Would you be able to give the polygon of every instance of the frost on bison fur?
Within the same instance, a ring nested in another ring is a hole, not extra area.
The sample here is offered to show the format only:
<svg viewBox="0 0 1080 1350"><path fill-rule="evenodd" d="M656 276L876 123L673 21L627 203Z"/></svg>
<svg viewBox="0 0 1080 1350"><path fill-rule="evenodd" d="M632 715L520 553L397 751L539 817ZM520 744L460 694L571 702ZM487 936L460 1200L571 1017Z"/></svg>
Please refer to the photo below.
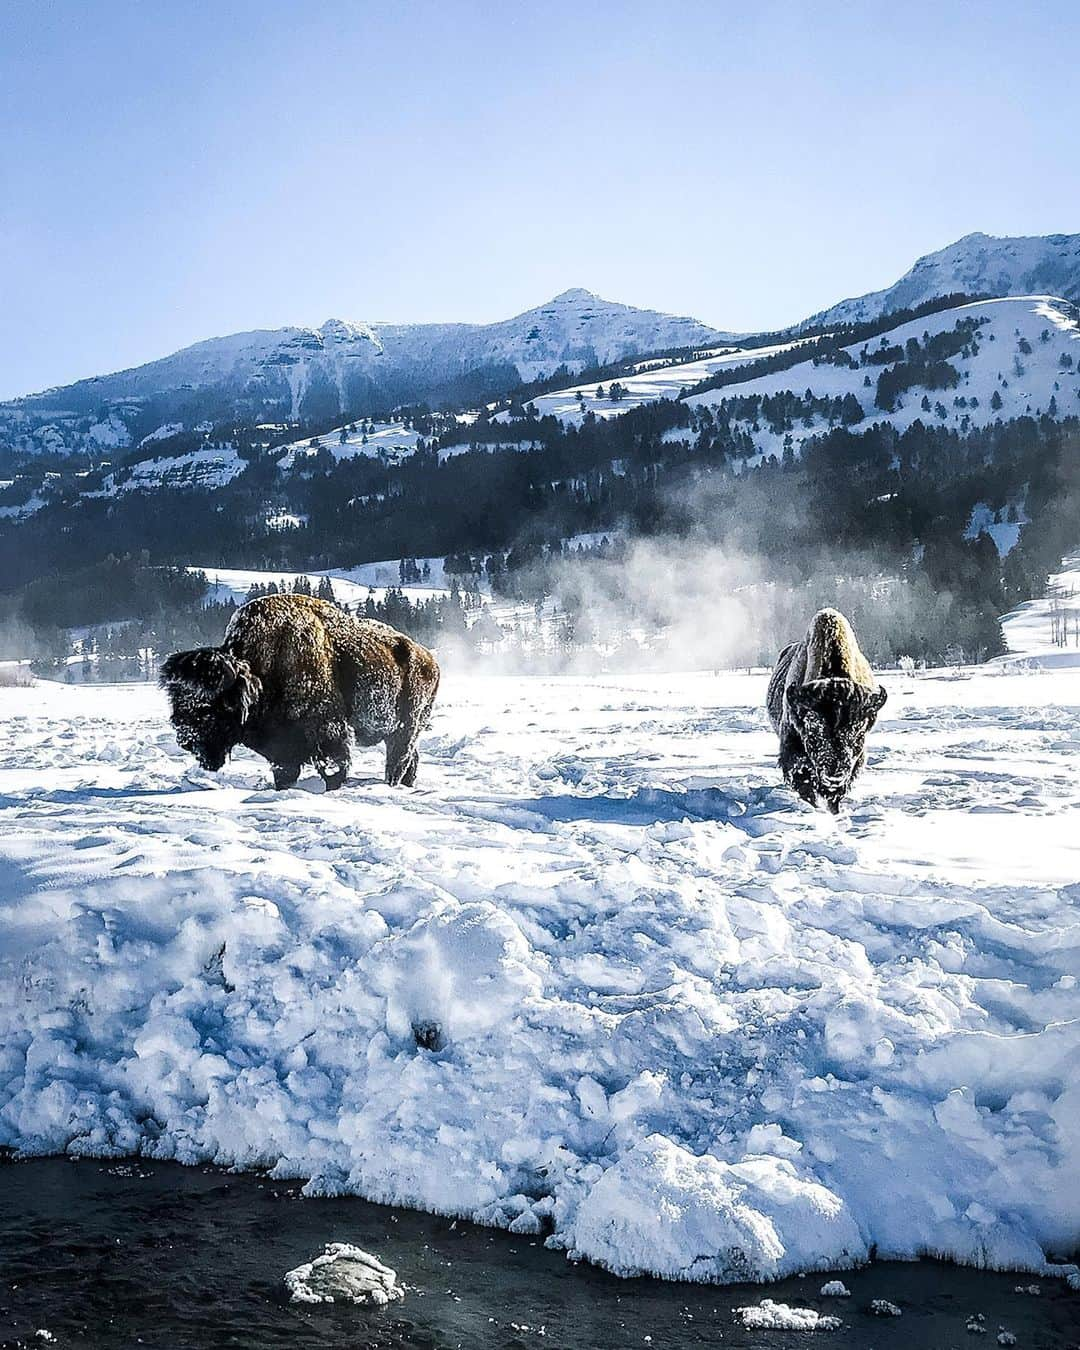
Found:
<svg viewBox="0 0 1080 1350"><path fill-rule="evenodd" d="M294 785L304 764L313 763L329 790L343 785L350 761L350 731L361 747L386 742L386 782L412 787L417 775L417 742L429 716L439 682L439 667L431 652L385 624L353 618L326 601L300 595L272 595L251 601L233 615L221 646L171 654L163 664L160 679L169 697L178 743L209 770L220 770L234 746L241 743L267 759L273 767L275 788Z"/></svg>
<svg viewBox="0 0 1080 1350"><path fill-rule="evenodd" d="M834 609L823 609L815 615L803 640L786 646L779 656L768 687L767 708L773 727L780 736L779 764L787 782L811 805L824 804L834 815L865 762L865 739L886 699L886 691L877 683L846 618Z"/></svg>

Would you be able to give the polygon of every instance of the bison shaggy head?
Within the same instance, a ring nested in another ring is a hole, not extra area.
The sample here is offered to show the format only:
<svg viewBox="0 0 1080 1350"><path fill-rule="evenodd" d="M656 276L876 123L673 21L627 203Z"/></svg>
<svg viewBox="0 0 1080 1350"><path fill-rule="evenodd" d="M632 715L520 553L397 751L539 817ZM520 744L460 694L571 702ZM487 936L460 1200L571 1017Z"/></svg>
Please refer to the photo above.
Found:
<svg viewBox="0 0 1080 1350"><path fill-rule="evenodd" d="M834 677L809 681L789 688L786 695L788 711L801 737L806 757L806 771L812 775L817 794L835 815L863 761L865 739L886 699L886 691L880 687L870 689L845 678Z"/></svg>
<svg viewBox="0 0 1080 1350"><path fill-rule="evenodd" d="M171 654L162 665L160 679L170 701L171 719L181 748L193 754L203 768L215 771L223 766L232 748L240 741L244 727L261 692L261 684L248 663L215 647Z"/></svg>

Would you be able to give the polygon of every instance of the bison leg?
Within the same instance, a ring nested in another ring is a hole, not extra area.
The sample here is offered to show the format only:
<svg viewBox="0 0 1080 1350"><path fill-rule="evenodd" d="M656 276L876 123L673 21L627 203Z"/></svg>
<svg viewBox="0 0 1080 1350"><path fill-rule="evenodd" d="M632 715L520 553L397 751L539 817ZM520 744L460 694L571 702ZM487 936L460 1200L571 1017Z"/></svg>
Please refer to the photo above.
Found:
<svg viewBox="0 0 1080 1350"><path fill-rule="evenodd" d="M327 792L339 789L346 781L350 760L349 748L345 743L335 746L323 747L315 760L315 768L323 779Z"/></svg>
<svg viewBox="0 0 1080 1350"><path fill-rule="evenodd" d="M414 749L404 770L401 781L403 787L413 787L416 781L418 768L418 752Z"/></svg>
<svg viewBox="0 0 1080 1350"><path fill-rule="evenodd" d="M295 785L299 778L301 769L300 764L279 764L272 764L275 790L282 790L290 788Z"/></svg>
<svg viewBox="0 0 1080 1350"><path fill-rule="evenodd" d="M793 786L795 777L804 771L807 764L807 760L802 740L798 733L788 726L781 733L778 760L779 766L786 781Z"/></svg>
<svg viewBox="0 0 1080 1350"><path fill-rule="evenodd" d="M415 736L412 728L405 728L395 731L386 740L386 783L391 786L412 786L415 782L418 758L415 746Z"/></svg>
<svg viewBox="0 0 1080 1350"><path fill-rule="evenodd" d="M786 782L794 789L801 798L813 806L817 806L817 784L809 759L805 752L802 739L794 729L787 727L782 735L779 756L779 764Z"/></svg>
<svg viewBox="0 0 1080 1350"><path fill-rule="evenodd" d="M313 759L316 770L323 779L327 791L337 790L345 783L351 758L348 723L335 720L327 724L316 737Z"/></svg>
<svg viewBox="0 0 1080 1350"><path fill-rule="evenodd" d="M438 684L438 672L436 668L425 675L415 669L408 675L399 695L399 726L387 739L386 781L389 785L412 787L416 781L418 766L418 754L417 747L420 736L428 721Z"/></svg>

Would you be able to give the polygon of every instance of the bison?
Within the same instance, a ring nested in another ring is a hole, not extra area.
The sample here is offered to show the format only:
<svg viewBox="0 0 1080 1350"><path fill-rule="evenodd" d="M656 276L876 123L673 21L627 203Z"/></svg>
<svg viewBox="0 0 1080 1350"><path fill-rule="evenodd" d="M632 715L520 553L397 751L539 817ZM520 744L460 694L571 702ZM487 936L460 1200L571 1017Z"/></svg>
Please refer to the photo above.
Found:
<svg viewBox="0 0 1080 1350"><path fill-rule="evenodd" d="M233 614L221 646L174 653L161 665L161 682L169 697L178 743L210 771L220 770L234 746L242 744L269 760L278 790L294 785L305 763L312 763L330 791L344 784L350 760L350 732L361 747L386 742L386 783L412 787L417 775L419 737L428 720L439 682L440 670L433 653L385 624L351 617L329 602L307 596L281 594L255 599Z"/></svg>
<svg viewBox="0 0 1080 1350"><path fill-rule="evenodd" d="M884 689L876 681L845 616L833 609L823 609L813 617L804 640L786 646L779 655L768 686L767 707L773 727L780 737L779 764L786 780L810 805L824 804L834 815L865 762L865 739L887 697Z"/></svg>

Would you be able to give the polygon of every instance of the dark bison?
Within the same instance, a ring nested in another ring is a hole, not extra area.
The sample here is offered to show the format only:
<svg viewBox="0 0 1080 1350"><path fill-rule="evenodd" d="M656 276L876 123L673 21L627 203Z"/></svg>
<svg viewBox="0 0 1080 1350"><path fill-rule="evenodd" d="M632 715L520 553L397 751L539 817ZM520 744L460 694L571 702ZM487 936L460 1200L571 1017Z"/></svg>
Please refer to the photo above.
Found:
<svg viewBox="0 0 1080 1350"><path fill-rule="evenodd" d="M386 741L386 783L412 787L417 775L417 742L429 716L439 682L439 666L431 652L385 624L353 618L325 600L284 594L255 599L234 613L221 646L171 654L161 667L161 682L170 699L172 720L180 747L193 753L204 769L219 770L236 744L245 745L270 761L277 789L294 785L304 764L312 762L330 791L344 783L350 760L350 732L361 747Z"/></svg>
<svg viewBox="0 0 1080 1350"><path fill-rule="evenodd" d="M865 762L865 739L888 695L876 681L846 618L833 608L816 613L803 640L786 646L779 656L768 687L767 706L772 725L780 738L779 764L786 781L811 805L824 804L834 815Z"/></svg>

